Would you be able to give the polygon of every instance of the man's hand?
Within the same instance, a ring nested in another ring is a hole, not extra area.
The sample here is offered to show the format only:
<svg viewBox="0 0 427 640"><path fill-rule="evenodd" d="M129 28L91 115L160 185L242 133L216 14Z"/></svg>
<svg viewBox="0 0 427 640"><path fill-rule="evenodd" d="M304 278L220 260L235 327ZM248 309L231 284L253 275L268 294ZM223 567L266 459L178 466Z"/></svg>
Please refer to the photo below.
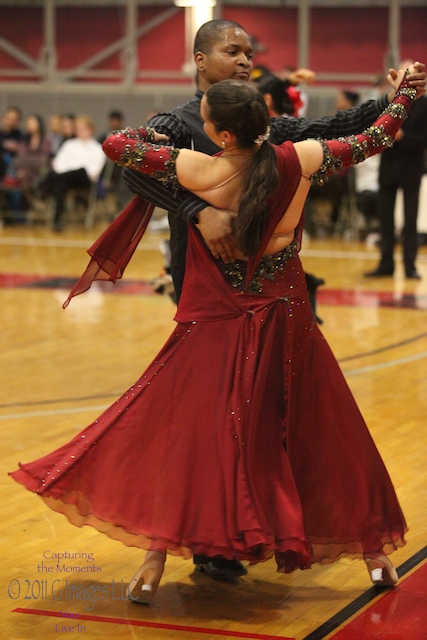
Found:
<svg viewBox="0 0 427 640"><path fill-rule="evenodd" d="M426 65L420 62L416 62L408 67L409 73L407 77L410 86L417 90L417 98L425 94L426 90ZM395 90L387 95L390 103L394 98L395 92L398 88L400 83L400 74L394 69L390 69L387 77L391 85Z"/></svg>
<svg viewBox="0 0 427 640"><path fill-rule="evenodd" d="M408 79L410 86L417 89L417 98L425 94L426 90L426 65L420 62L416 62L408 67L409 71Z"/></svg>
<svg viewBox="0 0 427 640"><path fill-rule="evenodd" d="M236 246L232 229L232 220L237 214L228 210L216 209L210 205L198 213L198 217L199 221L198 228L209 249L215 258L221 257L224 262L229 262L234 260L234 251Z"/></svg>

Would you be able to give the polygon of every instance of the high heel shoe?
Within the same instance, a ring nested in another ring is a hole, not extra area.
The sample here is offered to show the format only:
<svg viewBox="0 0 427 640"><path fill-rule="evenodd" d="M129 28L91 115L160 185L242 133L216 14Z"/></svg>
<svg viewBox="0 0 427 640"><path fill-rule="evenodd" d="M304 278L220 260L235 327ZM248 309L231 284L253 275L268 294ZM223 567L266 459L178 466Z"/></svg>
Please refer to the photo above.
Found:
<svg viewBox="0 0 427 640"><path fill-rule="evenodd" d="M127 593L127 597L133 602L141 604L149 604L154 597L163 574L166 554L161 552L149 551L143 564L128 585Z"/></svg>
<svg viewBox="0 0 427 640"><path fill-rule="evenodd" d="M364 558L373 584L378 587L393 587L398 581L398 575L394 566L386 555L382 555L375 558Z"/></svg>

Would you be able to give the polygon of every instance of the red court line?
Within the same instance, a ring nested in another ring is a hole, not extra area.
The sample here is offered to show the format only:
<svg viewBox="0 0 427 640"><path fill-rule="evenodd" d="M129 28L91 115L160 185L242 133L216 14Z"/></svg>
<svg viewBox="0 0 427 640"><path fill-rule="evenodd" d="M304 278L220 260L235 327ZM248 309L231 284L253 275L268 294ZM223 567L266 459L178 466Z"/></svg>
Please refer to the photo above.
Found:
<svg viewBox="0 0 427 640"><path fill-rule="evenodd" d="M214 635L261 640L295 640L288 637L267 635L254 633L247 633L191 626L160 623L138 620L132 620L121 618L115 618L100 616L93 616L79 613L77 618L66 618L59 612L55 611L41 610L22 608L16 608L11 612L60 618L67 624L73 622L76 624L83 620L126 625L168 630L189 632Z"/></svg>
<svg viewBox="0 0 427 640"><path fill-rule="evenodd" d="M370 291L354 289L319 289L317 292L317 299L320 304L342 306L367 307L369 308L386 307L398 308L419 309L423 310L427 309L427 296L423 295L417 295L413 293L398 293L387 291Z"/></svg>
<svg viewBox="0 0 427 640"><path fill-rule="evenodd" d="M427 640L427 563L426 563L404 579L393 589L387 591L361 614L331 637L332 640Z"/></svg>
<svg viewBox="0 0 427 640"><path fill-rule="evenodd" d="M382 307L401 308L427 310L427 296L410 293L397 293L386 291L369 291L353 289L327 289L320 288L317 293L318 304L328 305L362 307ZM75 284L76 278L56 276L44 276L29 274L0 273L0 288L28 288L51 289L64 289L71 288ZM155 294L153 284L148 281L140 280L130 280L126 279L118 281L113 287L110 282L100 281L96 283L97 290L112 294L145 295Z"/></svg>

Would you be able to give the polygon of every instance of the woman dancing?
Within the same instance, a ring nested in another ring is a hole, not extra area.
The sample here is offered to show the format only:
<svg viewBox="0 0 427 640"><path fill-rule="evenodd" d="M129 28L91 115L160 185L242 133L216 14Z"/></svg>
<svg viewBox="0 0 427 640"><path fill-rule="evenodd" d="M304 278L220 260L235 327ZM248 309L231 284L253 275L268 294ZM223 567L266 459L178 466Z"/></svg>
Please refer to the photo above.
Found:
<svg viewBox="0 0 427 640"><path fill-rule="evenodd" d="M327 174L356 163L390 145L416 95L400 72L401 84L394 100L373 126L360 135L333 141L306 141L273 147L268 141L269 116L263 97L250 83L226 80L211 87L203 97L201 108L207 135L225 151L213 157L193 151L151 144L165 138L147 129L127 129L106 139L104 152L117 163L148 174L176 189L187 188L217 207L235 210L236 255L233 263L225 263L212 257L196 227L190 225L184 288L176 314L177 328L140 379L110 408L70 442L55 451L20 468L10 475L78 526L90 525L125 544L147 549L146 560L129 585L128 593L133 602L150 603L161 579L167 552L187 558L194 554L258 562L274 556L280 573L334 561L343 556L364 558L374 585L395 585L398 576L387 555L404 544L406 525L392 483L339 367L312 315L298 253L302 234L301 212L311 184L325 182ZM69 296L84 291L94 277L119 277L147 221L135 221L136 211L132 204L115 224L96 243L87 272Z"/></svg>

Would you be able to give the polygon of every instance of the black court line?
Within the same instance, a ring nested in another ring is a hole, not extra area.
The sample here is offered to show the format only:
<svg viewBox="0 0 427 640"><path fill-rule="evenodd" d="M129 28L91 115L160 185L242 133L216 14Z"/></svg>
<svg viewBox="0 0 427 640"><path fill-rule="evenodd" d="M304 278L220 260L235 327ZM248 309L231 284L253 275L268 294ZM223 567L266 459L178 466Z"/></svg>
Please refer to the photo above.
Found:
<svg viewBox="0 0 427 640"><path fill-rule="evenodd" d="M303 639L306 640L321 640L333 631L339 627L351 617L369 603L377 598L380 594L384 593L384 589L372 587L356 599ZM399 567L397 569L398 576L401 578L424 560L427 558L427 546L426 546L416 553Z"/></svg>
<svg viewBox="0 0 427 640"><path fill-rule="evenodd" d="M113 398L118 398L123 394L123 390L119 390L107 393L101 393L88 396L76 397L68 397L52 398L48 399L23 402L3 403L0 404L0 409L25 407L32 406L40 406L52 404L71 403ZM338 364L386 352L418 341L427 337L427 331L402 341L396 342L371 351L358 353L342 358L337 358Z"/></svg>
<svg viewBox="0 0 427 640"><path fill-rule="evenodd" d="M63 397L40 400L26 401L22 402L4 403L0 404L0 409L13 408L18 409L22 407L42 406L47 405L65 403L73 403L113 398L115 399L119 398L124 393L123 389L108 393L102 393L88 396L74 397Z"/></svg>
<svg viewBox="0 0 427 640"><path fill-rule="evenodd" d="M365 357L370 356L389 351L396 348L407 345L427 337L427 332L425 332L420 334L393 344L390 344L380 348L366 352L363 352L345 357L337 360L341 363Z"/></svg>

